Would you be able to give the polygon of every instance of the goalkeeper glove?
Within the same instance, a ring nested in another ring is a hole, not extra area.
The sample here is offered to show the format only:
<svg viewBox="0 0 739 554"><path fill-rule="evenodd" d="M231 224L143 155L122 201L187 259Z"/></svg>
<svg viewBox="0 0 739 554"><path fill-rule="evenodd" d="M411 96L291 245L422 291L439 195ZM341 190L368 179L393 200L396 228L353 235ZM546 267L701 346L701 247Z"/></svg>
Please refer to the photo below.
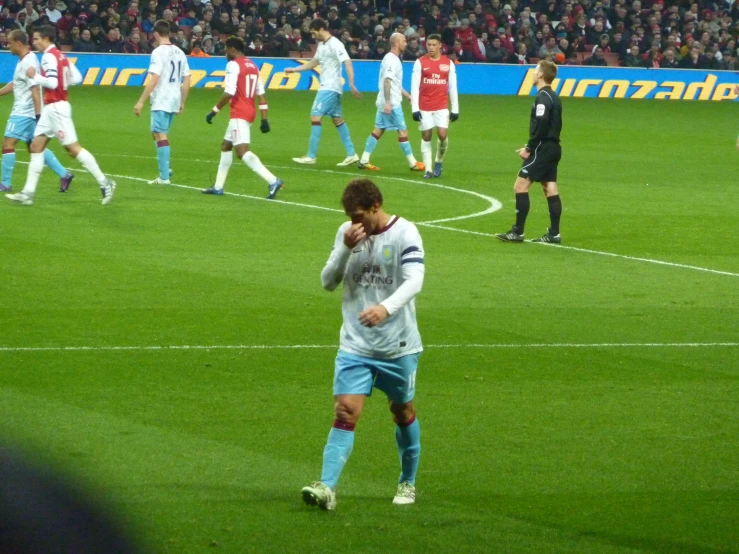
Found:
<svg viewBox="0 0 739 554"><path fill-rule="evenodd" d="M262 119L261 122L260 129L262 133L267 133L271 131L270 126L267 119Z"/></svg>
<svg viewBox="0 0 739 554"><path fill-rule="evenodd" d="M453 122L457 121L459 118L459 114L457 113L451 113L450 116L450 121Z"/></svg>
<svg viewBox="0 0 739 554"><path fill-rule="evenodd" d="M415 111L417 112L413 112L412 117L414 121L419 122L421 121L421 112L419 111Z"/></svg>

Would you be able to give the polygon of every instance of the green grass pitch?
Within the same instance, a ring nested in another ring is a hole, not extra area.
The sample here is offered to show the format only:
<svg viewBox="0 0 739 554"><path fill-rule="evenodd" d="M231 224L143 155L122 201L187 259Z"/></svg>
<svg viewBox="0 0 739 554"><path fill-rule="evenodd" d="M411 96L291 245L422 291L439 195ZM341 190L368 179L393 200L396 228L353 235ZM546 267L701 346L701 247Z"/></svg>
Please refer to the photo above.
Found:
<svg viewBox="0 0 739 554"><path fill-rule="evenodd" d="M565 99L561 186L563 247L501 244L490 235L509 229L513 219L512 185L520 162L514 152L526 139L531 98L461 97L461 121L452 125L443 177L430 183L409 172L393 134L383 137L372 160L384 170L372 175L383 191L388 211L421 223L484 211L492 204L469 191L500 200L503 209L481 216L420 227L427 252L426 285L416 304L426 349L419 370L417 402L423 445L416 505L400 509L390 504L399 469L391 419L381 396L371 398L357 429L356 447L341 479L336 513L320 513L301 505L300 487L319 477L323 445L332 420L331 381L340 321L340 294L322 291L319 276L341 221L340 192L359 171L334 167L345 156L336 132L326 120L317 167L296 167L289 158L306 154L312 93L269 93L271 134L253 134L253 150L286 184L276 202L263 201L267 186L237 160L225 189L244 196L206 197L191 189L145 185L158 173L147 119L132 116L139 89L77 88L71 94L79 137L107 173L120 176L114 203L102 208L98 186L72 162L78 177L67 194L57 193L57 178L46 169L33 207L25 208L0 199L0 314L0 435L93 487L129 523L143 544L153 552L569 552L739 552L739 195L735 104ZM205 189L215 176L226 113L209 126L203 121L220 92L195 90L171 132L174 183ZM359 153L374 121L374 94L358 101L346 95L343 109ZM542 235L549 221L544 197L534 189L527 237ZM12 185L21 188L28 166L18 163ZM93 350L27 350L23 347L89 347ZM418 157L421 136L412 124L411 142ZM3 98L0 116L7 117L12 102ZM170 349L181 345L243 348ZM317 344L315 348L250 348Z"/></svg>

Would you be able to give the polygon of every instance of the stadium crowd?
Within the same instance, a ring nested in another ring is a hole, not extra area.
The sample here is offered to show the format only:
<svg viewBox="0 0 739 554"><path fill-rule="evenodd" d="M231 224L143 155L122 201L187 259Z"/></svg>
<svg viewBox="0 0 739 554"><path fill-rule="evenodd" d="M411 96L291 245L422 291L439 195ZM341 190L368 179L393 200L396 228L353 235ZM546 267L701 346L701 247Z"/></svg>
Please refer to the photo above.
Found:
<svg viewBox="0 0 739 554"><path fill-rule="evenodd" d="M384 0L126 0L7 0L0 13L0 49L7 49L7 32L19 28L27 31L36 24L51 23L57 27L60 45L67 51L142 54L151 53L152 27L160 17L172 23L172 41L191 57L224 56L225 40L230 34L242 37L248 46L248 57L282 57L308 55L316 48L308 26L314 17L326 18L332 32L341 39L353 59L381 59L389 49L388 40L393 31L404 33L409 39L403 58L411 61L424 54L425 37L436 32L442 36L444 52L458 62L480 62L522 64L546 58L562 64L611 65L697 69L734 69L738 67L736 37L739 33L739 4L733 3L650 0L519 0Z"/></svg>

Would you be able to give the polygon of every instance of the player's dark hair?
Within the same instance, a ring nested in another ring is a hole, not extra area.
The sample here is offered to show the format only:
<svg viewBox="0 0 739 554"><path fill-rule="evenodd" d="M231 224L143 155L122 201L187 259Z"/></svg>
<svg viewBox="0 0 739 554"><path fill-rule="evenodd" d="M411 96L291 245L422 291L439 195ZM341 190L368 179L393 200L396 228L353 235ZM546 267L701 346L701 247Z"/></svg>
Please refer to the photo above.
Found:
<svg viewBox="0 0 739 554"><path fill-rule="evenodd" d="M368 210L378 204L381 206L383 202L383 197L378 187L370 179L354 179L346 187L342 195L342 204L346 212L348 213L358 209Z"/></svg>
<svg viewBox="0 0 739 554"><path fill-rule="evenodd" d="M165 37L169 37L171 30L169 22L163 19L160 19L155 22L153 30L155 32L160 36Z"/></svg>
<svg viewBox="0 0 739 554"><path fill-rule="evenodd" d="M34 29L34 33L38 33L42 38L47 39L53 43L56 39L56 29L49 25L43 25Z"/></svg>
<svg viewBox="0 0 739 554"><path fill-rule="evenodd" d="M440 35L435 33L430 35L426 38L427 43L430 40L435 40L441 43L442 41L442 39Z"/></svg>
<svg viewBox="0 0 739 554"><path fill-rule="evenodd" d="M557 67L555 63L549 60L541 60L539 63L539 67L542 74L544 80L547 84L551 84L557 74Z"/></svg>
<svg viewBox="0 0 739 554"><path fill-rule="evenodd" d="M226 41L225 45L227 49L232 48L241 53L245 53L246 49L245 43L243 39L239 37L235 36L230 36Z"/></svg>
<svg viewBox="0 0 739 554"><path fill-rule="evenodd" d="M328 30L328 26L325 20L318 18L312 20L309 26L310 29L318 31L323 30Z"/></svg>
<svg viewBox="0 0 739 554"><path fill-rule="evenodd" d="M28 35L20 29L17 29L10 32L8 36L8 41L19 42L26 46L29 44L28 39Z"/></svg>

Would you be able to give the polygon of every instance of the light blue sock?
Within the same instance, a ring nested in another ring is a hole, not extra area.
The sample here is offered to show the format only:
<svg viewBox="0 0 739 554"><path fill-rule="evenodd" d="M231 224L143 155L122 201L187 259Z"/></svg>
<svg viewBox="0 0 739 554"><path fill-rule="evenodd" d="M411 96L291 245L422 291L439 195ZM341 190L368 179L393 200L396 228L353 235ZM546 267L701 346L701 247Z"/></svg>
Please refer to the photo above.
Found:
<svg viewBox="0 0 739 554"><path fill-rule="evenodd" d="M14 151L10 152L4 153L2 155L2 171L1 180L2 184L8 187L12 185L12 177L16 160L16 155Z"/></svg>
<svg viewBox="0 0 739 554"><path fill-rule="evenodd" d="M346 150L347 156L354 156L356 153L350 135L346 122L344 122L336 127L342 142Z"/></svg>
<svg viewBox="0 0 739 554"><path fill-rule="evenodd" d="M158 164L160 173L160 179L165 180L170 180L170 148L168 140L163 140L156 143Z"/></svg>
<svg viewBox="0 0 739 554"><path fill-rule="evenodd" d="M333 490L335 490L340 476L344 466L350 455L353 448L354 438L354 431L332 428L329 434L327 443L324 450L323 457L323 465L321 481Z"/></svg>
<svg viewBox="0 0 739 554"><path fill-rule="evenodd" d="M54 153L47 147L44 152L44 161L47 166L55 173L61 178L65 177L67 175L67 171L62 165L56 157Z"/></svg>
<svg viewBox="0 0 739 554"><path fill-rule="evenodd" d="M317 155L318 144L319 144L322 131L322 126L319 121L319 123L313 123L312 125L310 138L309 142L309 146L308 157L315 159Z"/></svg>
<svg viewBox="0 0 739 554"><path fill-rule="evenodd" d="M396 437L401 465L401 473L399 479L399 484L405 481L409 481L414 487L421 449L420 442L420 424L416 418L409 426L401 427L396 425Z"/></svg>
<svg viewBox="0 0 739 554"><path fill-rule="evenodd" d="M399 142L401 149L403 152L405 156L411 156L412 154L412 149L410 144L409 141L405 140L406 141Z"/></svg>
<svg viewBox="0 0 739 554"><path fill-rule="evenodd" d="M365 153L371 154L374 150L378 143L377 137L376 139L373 134L369 136L366 142L365 149Z"/></svg>

